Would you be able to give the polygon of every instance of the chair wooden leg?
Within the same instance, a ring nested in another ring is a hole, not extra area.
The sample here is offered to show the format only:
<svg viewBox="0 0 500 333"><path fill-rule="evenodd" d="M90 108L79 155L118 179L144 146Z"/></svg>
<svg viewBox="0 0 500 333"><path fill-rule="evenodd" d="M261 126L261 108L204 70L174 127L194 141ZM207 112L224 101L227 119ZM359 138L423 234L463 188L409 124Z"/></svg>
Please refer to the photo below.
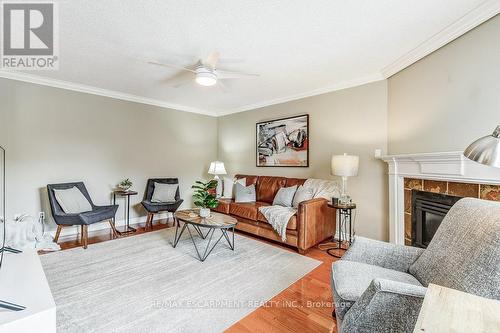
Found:
<svg viewBox="0 0 500 333"><path fill-rule="evenodd" d="M62 227L63 226L59 225L57 227L56 233L54 238L54 242L57 243L62 229Z"/></svg>
<svg viewBox="0 0 500 333"><path fill-rule="evenodd" d="M155 214L151 213L150 224L150 228L152 231L153 227L153 221L154 215Z"/></svg>
<svg viewBox="0 0 500 333"><path fill-rule="evenodd" d="M113 236L113 238L119 237L118 236L118 234L116 229L114 220L110 220L112 219L108 220L111 227L112 232Z"/></svg>
<svg viewBox="0 0 500 333"><path fill-rule="evenodd" d="M81 231L80 229L80 241L83 245L83 237L84 231L84 227L82 224L80 227Z"/></svg>
<svg viewBox="0 0 500 333"><path fill-rule="evenodd" d="M148 230L151 228L152 228L152 223L154 214L150 213L148 213L145 229Z"/></svg>
<svg viewBox="0 0 500 333"><path fill-rule="evenodd" d="M88 225L83 225L82 228L83 228L83 232L82 234L83 240L82 244L84 249L87 249L88 243Z"/></svg>

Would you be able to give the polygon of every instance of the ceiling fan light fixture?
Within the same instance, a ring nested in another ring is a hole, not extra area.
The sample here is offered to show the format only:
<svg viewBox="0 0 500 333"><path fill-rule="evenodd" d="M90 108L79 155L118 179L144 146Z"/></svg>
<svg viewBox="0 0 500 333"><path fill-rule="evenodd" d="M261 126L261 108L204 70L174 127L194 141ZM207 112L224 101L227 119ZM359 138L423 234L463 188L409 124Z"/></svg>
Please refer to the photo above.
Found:
<svg viewBox="0 0 500 333"><path fill-rule="evenodd" d="M197 69L196 77L195 81L199 84L203 86L212 86L216 84L217 82L217 77L215 73L208 71L198 71Z"/></svg>

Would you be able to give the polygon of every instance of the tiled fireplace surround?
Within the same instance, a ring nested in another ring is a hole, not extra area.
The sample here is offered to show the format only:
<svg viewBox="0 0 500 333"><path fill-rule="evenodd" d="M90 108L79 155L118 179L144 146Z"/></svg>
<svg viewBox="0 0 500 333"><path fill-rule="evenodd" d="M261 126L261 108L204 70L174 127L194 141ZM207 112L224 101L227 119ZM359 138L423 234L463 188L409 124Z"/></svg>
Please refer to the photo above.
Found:
<svg viewBox="0 0 500 333"><path fill-rule="evenodd" d="M411 237L411 189L464 197L474 197L489 200L500 201L500 168L488 167L469 160L463 156L462 152L442 152L438 153L407 154L383 156L382 160L389 164L389 241L397 244L408 244Z"/></svg>
<svg viewBox="0 0 500 333"><path fill-rule="evenodd" d="M412 190L445 194L454 196L479 198L487 200L500 201L500 185L483 184L473 183L466 183L436 180L409 178L404 178L404 241L406 245L411 245Z"/></svg>

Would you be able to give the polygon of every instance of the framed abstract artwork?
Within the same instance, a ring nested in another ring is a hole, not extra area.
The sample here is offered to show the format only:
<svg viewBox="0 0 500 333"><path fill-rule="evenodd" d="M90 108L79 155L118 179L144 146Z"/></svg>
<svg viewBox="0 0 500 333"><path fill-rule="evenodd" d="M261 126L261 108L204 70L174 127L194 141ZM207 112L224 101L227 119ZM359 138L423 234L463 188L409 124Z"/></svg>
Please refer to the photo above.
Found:
<svg viewBox="0 0 500 333"><path fill-rule="evenodd" d="M256 166L261 167L309 167L309 114L256 123Z"/></svg>

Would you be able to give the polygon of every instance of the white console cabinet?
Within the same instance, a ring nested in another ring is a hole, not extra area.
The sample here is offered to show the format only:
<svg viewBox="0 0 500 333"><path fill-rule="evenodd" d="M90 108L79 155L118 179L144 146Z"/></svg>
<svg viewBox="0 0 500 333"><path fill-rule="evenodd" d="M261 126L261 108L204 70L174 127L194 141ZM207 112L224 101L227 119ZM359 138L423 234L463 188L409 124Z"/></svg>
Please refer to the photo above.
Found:
<svg viewBox="0 0 500 333"><path fill-rule="evenodd" d="M26 307L25 310L15 312L0 309L0 333L56 333L56 306L47 281L38 255L35 250L28 250L18 254L6 253L4 257L4 261L0 271L0 300L18 304Z"/></svg>

